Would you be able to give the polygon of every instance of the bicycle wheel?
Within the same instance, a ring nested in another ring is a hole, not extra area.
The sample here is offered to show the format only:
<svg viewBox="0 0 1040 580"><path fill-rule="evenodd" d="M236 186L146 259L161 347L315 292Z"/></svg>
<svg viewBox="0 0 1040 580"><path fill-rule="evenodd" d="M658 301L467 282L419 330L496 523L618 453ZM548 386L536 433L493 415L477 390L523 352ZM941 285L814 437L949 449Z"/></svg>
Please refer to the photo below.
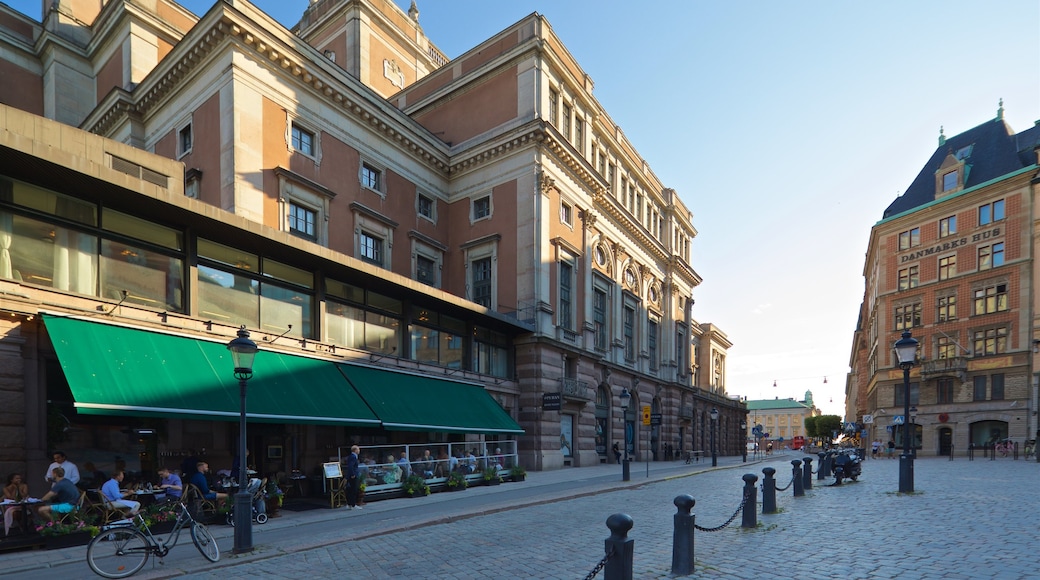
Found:
<svg viewBox="0 0 1040 580"><path fill-rule="evenodd" d="M212 562L217 562L220 556L218 546L215 539L204 524L197 523L191 527L191 537L196 547L205 558Z"/></svg>
<svg viewBox="0 0 1040 580"><path fill-rule="evenodd" d="M123 578L128 577L136 573L144 567L150 552L150 543L144 534L135 528L131 527L119 527L102 532L91 540L87 549L87 562L92 571L101 576L108 578Z"/></svg>

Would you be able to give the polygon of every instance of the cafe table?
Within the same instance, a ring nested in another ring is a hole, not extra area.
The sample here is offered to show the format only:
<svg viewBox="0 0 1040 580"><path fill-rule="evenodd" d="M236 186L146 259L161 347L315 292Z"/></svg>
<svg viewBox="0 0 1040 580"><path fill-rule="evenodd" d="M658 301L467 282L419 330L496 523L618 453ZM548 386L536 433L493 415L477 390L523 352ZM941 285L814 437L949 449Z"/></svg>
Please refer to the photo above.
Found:
<svg viewBox="0 0 1040 580"><path fill-rule="evenodd" d="M44 503L36 498L30 498L20 501L16 501L5 499L0 504L6 517L8 509L19 510L21 514L20 520L17 524L23 533L28 533L33 521L33 510ZM13 521L12 528L16 524Z"/></svg>

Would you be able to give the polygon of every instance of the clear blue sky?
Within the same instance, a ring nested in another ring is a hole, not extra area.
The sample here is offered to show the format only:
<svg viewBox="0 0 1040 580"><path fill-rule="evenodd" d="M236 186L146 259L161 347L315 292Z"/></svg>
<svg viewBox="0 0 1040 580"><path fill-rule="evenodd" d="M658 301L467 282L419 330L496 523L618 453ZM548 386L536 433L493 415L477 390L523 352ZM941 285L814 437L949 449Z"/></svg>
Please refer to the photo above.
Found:
<svg viewBox="0 0 1040 580"><path fill-rule="evenodd" d="M884 0L877 2L798 1L590 0L418 0L420 23L435 45L453 58L530 13L540 11L595 83L595 96L666 185L676 190L694 214L693 266L705 280L695 291L694 317L721 327L735 344L728 358L728 392L753 398L800 397L810 388L823 412L842 415L852 335L863 294L862 268L870 230L888 204L910 184L937 146L940 125L949 137L994 118L1003 97L1007 122L1018 132L1040 119L1040 6L1036 0ZM290 28L309 3L305 0L258 0L254 3ZM38 19L40 0L9 1L8 5ZM208 10L213 2L192 0L182 4L199 15ZM394 0L406 11L410 0Z"/></svg>

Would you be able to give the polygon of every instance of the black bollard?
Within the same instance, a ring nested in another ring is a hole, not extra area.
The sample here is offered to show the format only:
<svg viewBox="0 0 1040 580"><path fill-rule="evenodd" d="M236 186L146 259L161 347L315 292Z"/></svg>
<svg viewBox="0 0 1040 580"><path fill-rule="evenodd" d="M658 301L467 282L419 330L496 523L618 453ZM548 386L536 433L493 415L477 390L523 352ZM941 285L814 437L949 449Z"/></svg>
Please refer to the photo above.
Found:
<svg viewBox="0 0 1040 580"><path fill-rule="evenodd" d="M696 502L692 496L684 494L676 497L673 502L677 508L677 512L673 517L673 549L671 574L676 575L689 575L693 573L694 567L694 547L695 515L690 513Z"/></svg>
<svg viewBox="0 0 1040 580"><path fill-rule="evenodd" d="M950 448L949 459L947 460L952 461L954 460L954 446L951 442Z"/></svg>
<svg viewBox="0 0 1040 580"><path fill-rule="evenodd" d="M793 481L792 485L794 490L794 496L797 497L804 496L803 478L800 460L792 460L791 463L793 467Z"/></svg>
<svg viewBox="0 0 1040 580"><path fill-rule="evenodd" d="M743 490L744 496L744 501L742 510L742 528L753 528L757 527L757 496L756 483L758 479L757 475L753 474L746 474L741 477L745 483Z"/></svg>
<svg viewBox="0 0 1040 580"><path fill-rule="evenodd" d="M623 469L623 481L630 481L630 461L627 457L622 461Z"/></svg>
<svg viewBox="0 0 1040 580"><path fill-rule="evenodd" d="M803 460L803 486L805 491L811 490L813 486L812 483L812 469L811 464L814 458L810 457L805 457Z"/></svg>
<svg viewBox="0 0 1040 580"><path fill-rule="evenodd" d="M817 481L825 479L825 474L827 470L828 463L828 454L824 452L820 452L817 454L819 460L818 464L817 473Z"/></svg>
<svg viewBox="0 0 1040 580"><path fill-rule="evenodd" d="M608 560L603 570L604 574L604 580L633 580L634 540L627 537L627 533L634 525L633 519L626 514L617 513L607 518L606 524L612 535L605 540L605 554L613 554Z"/></svg>
<svg viewBox="0 0 1040 580"><path fill-rule="evenodd" d="M763 506L762 510L763 514L770 514L777 513L776 498L776 482L774 476L776 470L770 467L762 468L764 474L763 483Z"/></svg>

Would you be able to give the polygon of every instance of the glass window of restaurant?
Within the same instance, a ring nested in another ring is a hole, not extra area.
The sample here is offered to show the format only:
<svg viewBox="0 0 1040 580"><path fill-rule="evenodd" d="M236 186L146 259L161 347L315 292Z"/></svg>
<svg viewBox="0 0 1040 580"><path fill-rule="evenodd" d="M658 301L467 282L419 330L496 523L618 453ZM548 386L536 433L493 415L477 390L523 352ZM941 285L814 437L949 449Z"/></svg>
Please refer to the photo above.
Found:
<svg viewBox="0 0 1040 580"><path fill-rule="evenodd" d="M313 325L313 274L266 258L207 240L198 239L199 267L199 315L224 324L247 326L281 334L288 330L287 335L301 338L312 337Z"/></svg>
<svg viewBox="0 0 1040 580"><path fill-rule="evenodd" d="M411 315L409 357L420 362L452 368L462 368L464 348L463 337L466 333L466 327L463 321L420 307L413 307Z"/></svg>
<svg viewBox="0 0 1040 580"><path fill-rule="evenodd" d="M401 318L403 307L401 301L362 289L356 286L326 278L326 319L325 340L332 344L388 354L399 350L400 340Z"/></svg>

